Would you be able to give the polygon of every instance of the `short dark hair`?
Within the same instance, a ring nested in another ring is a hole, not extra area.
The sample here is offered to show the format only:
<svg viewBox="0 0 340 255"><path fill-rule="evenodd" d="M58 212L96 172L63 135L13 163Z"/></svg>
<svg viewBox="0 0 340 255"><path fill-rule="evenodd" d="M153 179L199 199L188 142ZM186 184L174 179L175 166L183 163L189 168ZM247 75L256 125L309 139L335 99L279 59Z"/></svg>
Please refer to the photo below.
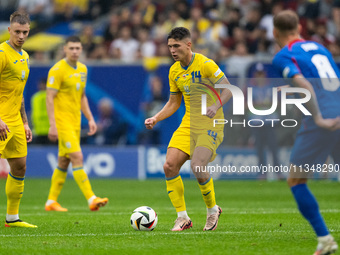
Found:
<svg viewBox="0 0 340 255"><path fill-rule="evenodd" d="M191 36L190 32L187 28L183 27L177 27L173 29L172 29L170 33L168 35L167 40L171 39L180 40L187 38L191 38Z"/></svg>
<svg viewBox="0 0 340 255"><path fill-rule="evenodd" d="M16 11L10 15L10 24L14 23L18 23L22 25L29 24L30 24L30 17L28 13L21 11Z"/></svg>
<svg viewBox="0 0 340 255"><path fill-rule="evenodd" d="M65 44L67 44L69 42L81 42L80 38L78 37L80 36L71 35L73 36L70 36L66 39Z"/></svg>
<svg viewBox="0 0 340 255"><path fill-rule="evenodd" d="M283 32L288 32L294 30L295 30L298 28L299 20L298 16L294 11L290 10L285 10L278 13L278 14L274 16L273 23L274 23L274 27Z"/></svg>

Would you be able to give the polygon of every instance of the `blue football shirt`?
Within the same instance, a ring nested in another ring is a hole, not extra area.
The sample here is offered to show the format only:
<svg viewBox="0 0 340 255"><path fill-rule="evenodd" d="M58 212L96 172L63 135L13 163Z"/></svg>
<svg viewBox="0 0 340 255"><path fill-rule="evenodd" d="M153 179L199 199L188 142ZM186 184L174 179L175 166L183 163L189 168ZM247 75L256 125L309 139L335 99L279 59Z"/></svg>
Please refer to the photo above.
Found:
<svg viewBox="0 0 340 255"><path fill-rule="evenodd" d="M340 115L340 72L332 57L331 53L323 46L315 42L298 39L291 42L279 51L273 60L274 67L278 69L284 78L292 78L297 74L301 74L310 81L315 91L321 113L324 118L334 118ZM305 118L305 120L310 125L312 120L310 116Z"/></svg>

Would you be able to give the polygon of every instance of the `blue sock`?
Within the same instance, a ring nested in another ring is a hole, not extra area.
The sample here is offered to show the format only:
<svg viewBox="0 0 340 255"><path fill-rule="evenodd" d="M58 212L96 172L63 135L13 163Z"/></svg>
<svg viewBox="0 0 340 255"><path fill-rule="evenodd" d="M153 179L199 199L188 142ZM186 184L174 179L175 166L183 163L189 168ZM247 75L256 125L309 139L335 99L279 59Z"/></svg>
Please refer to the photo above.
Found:
<svg viewBox="0 0 340 255"><path fill-rule="evenodd" d="M298 185L291 187L291 190L297 203L299 209L302 215L309 221L318 237L328 235L329 233L325 223L320 213L318 204L315 198L308 188L306 184L298 184Z"/></svg>

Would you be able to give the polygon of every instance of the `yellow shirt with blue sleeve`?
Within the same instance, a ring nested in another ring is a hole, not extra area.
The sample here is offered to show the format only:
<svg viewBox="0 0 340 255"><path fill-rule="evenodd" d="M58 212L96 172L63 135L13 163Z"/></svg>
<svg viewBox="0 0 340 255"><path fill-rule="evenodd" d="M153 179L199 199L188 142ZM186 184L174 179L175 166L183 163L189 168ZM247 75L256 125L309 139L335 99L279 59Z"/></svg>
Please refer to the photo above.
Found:
<svg viewBox="0 0 340 255"><path fill-rule="evenodd" d="M201 108L202 108L201 102L202 94L207 94L207 107L219 101L220 92L219 89L215 89L214 85L220 83L225 77L225 76L216 63L212 60L199 53L193 53L191 61L187 67L182 67L179 61L178 61L171 66L169 73L170 94L176 94L180 93L183 95L186 109L186 111L181 123L180 127L187 127L193 130L201 130L210 129L213 125L213 119L224 119L224 116L222 107L218 110L214 118L212 119L202 114ZM223 129L223 125L218 125L221 129Z"/></svg>
<svg viewBox="0 0 340 255"><path fill-rule="evenodd" d="M54 99L54 110L57 130L80 130L81 126L81 99L85 89L87 77L87 68L83 63L78 62L76 67L69 65L65 59L62 59L53 66L49 71L47 83L47 88L59 91Z"/></svg>
<svg viewBox="0 0 340 255"><path fill-rule="evenodd" d="M0 44L0 118L9 126L17 126L23 124L20 112L23 94L24 89L29 75L29 56L26 51L22 50L20 53L13 48L8 42L4 42Z"/></svg>
<svg viewBox="0 0 340 255"><path fill-rule="evenodd" d="M191 61L187 67L182 67L179 60L171 66L169 73L170 94L182 94L184 99L186 110L185 114L179 127L174 133L169 143L168 148L172 147L180 150L192 157L196 147L204 147L209 149L212 153L210 161L214 160L216 156L216 150L223 140L224 135L223 130L223 125L217 125L214 128L214 119L224 119L223 108L219 108L214 118L210 118L202 114L202 95L206 95L206 108L221 101L219 89L215 89L215 85L221 82L226 77L214 61L201 54L193 53Z"/></svg>

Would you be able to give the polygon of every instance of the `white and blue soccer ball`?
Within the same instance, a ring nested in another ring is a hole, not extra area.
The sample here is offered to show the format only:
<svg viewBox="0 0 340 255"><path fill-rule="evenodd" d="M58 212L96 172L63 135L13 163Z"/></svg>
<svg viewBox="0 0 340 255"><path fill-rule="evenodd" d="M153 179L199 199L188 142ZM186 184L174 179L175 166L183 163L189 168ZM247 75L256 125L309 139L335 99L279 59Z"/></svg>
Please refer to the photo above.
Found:
<svg viewBox="0 0 340 255"><path fill-rule="evenodd" d="M151 231L156 227L158 220L158 218L156 212L150 207L146 206L143 206L136 208L133 212L130 219L130 223L133 228L138 231Z"/></svg>

